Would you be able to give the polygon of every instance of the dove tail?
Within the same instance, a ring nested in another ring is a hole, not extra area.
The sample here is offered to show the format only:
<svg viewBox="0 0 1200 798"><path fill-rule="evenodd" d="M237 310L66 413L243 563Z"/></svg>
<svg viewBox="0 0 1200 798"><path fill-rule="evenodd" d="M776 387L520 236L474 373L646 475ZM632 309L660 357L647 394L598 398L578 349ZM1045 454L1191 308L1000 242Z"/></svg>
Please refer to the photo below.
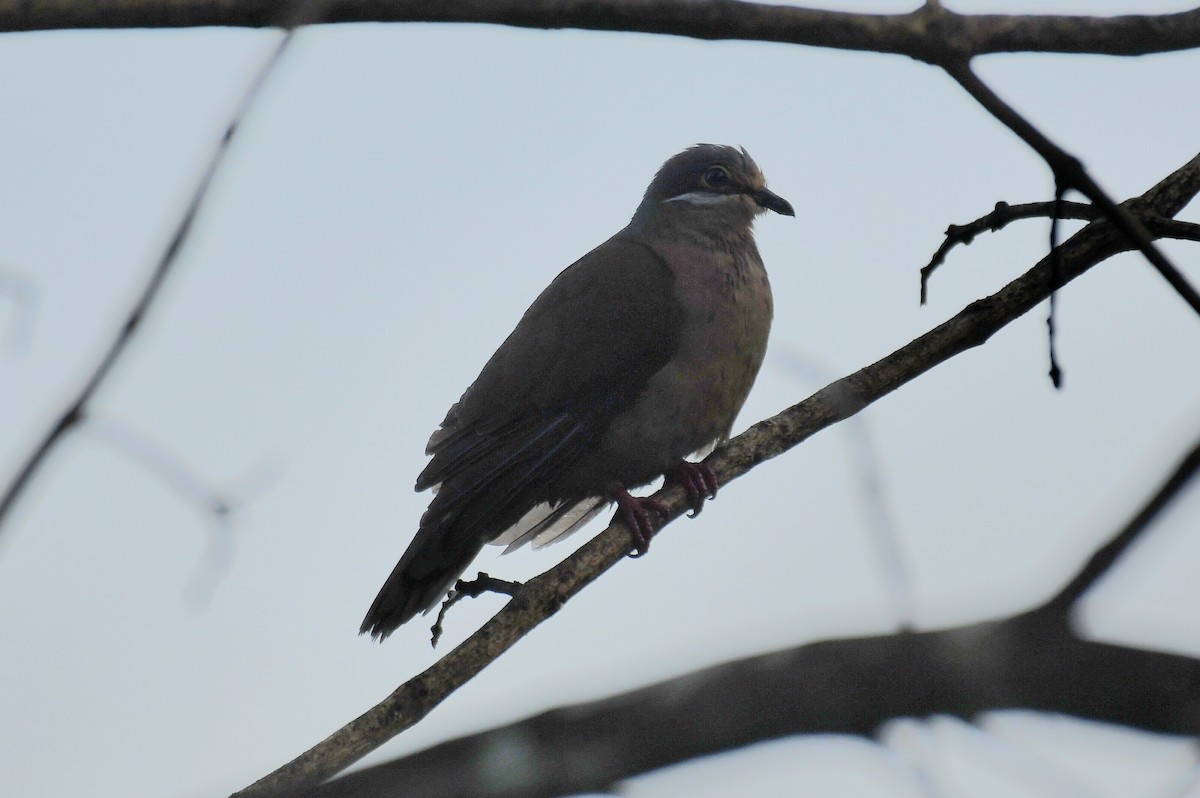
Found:
<svg viewBox="0 0 1200 798"><path fill-rule="evenodd" d="M360 634L367 633L381 641L403 624L420 614L435 607L482 549L482 543L475 538L447 534L439 525L423 525L385 582L366 615L360 628Z"/></svg>

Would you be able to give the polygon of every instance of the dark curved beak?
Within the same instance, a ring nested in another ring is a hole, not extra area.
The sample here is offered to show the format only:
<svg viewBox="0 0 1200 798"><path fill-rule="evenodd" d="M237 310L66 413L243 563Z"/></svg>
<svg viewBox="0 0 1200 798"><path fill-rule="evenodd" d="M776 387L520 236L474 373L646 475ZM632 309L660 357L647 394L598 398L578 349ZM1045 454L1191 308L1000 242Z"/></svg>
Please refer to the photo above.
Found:
<svg viewBox="0 0 1200 798"><path fill-rule="evenodd" d="M794 210L792 206L788 201L768 190L764 188L754 192L751 196L760 207L770 210L782 215L795 216Z"/></svg>

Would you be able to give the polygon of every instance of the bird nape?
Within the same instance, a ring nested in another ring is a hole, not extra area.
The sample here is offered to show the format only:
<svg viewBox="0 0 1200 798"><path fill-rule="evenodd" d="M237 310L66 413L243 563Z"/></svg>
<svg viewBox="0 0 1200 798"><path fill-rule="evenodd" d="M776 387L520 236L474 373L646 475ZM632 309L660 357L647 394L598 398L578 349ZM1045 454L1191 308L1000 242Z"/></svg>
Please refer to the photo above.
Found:
<svg viewBox="0 0 1200 798"><path fill-rule="evenodd" d="M435 607L486 543L539 545L566 536L613 501L633 534L635 555L646 552L662 504L651 498L632 496L628 491L667 474L683 483L696 514L718 486L709 468L683 458L727 438L763 361L772 315L772 292L751 231L754 218L767 209L794 217L792 205L767 189L762 173L744 149L702 143L671 158L660 168L627 226L560 273L538 297L428 441L429 463L416 481L416 489L437 488L415 536L372 603L360 629L381 640L417 614Z"/></svg>

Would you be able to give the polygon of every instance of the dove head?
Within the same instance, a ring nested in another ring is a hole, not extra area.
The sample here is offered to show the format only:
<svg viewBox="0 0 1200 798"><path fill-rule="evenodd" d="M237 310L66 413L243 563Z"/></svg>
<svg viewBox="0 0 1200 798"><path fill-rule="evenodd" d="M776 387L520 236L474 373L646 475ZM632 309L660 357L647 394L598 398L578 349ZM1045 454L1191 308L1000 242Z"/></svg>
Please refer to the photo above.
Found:
<svg viewBox="0 0 1200 798"><path fill-rule="evenodd" d="M676 155L664 163L649 186L634 219L634 224L661 213L684 214L708 221L718 220L731 225L743 224L748 226L755 216L767 210L790 216L796 215L789 202L767 189L765 179L755 162L745 150L723 145L698 144Z"/></svg>

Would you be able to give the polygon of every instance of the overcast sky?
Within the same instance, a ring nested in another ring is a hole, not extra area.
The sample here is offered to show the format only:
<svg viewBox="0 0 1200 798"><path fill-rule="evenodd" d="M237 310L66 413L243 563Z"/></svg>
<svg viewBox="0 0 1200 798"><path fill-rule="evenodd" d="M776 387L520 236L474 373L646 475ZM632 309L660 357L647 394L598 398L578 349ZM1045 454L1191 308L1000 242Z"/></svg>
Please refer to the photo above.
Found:
<svg viewBox="0 0 1200 798"><path fill-rule="evenodd" d="M936 69L897 57L761 44L475 26L347 25L303 30L245 121L162 299L95 404L96 419L56 450L0 533L0 782L9 796L212 796L236 790L316 743L433 661L426 622L409 624L380 646L356 635L364 612L411 536L428 497L411 492L428 435L544 285L560 270L625 224L661 161L696 141L745 145L797 217L763 216L756 228L777 301L770 351L737 430L883 356L1024 272L1045 251L1047 224L1026 221L955 251L919 307L918 276L947 226L983 215L996 203L1051 199L1047 167ZM1139 257L1119 256L1062 291L1058 324L1064 391L1048 382L1044 309L731 486L699 518L673 524L645 558L620 564L379 756L389 757L567 702L591 699L734 657L830 636L888 631L908 605L922 628L958 624L1021 611L1052 593L1128 515L1200 431L1200 323ZM228 118L279 32L211 30L8 34L0 38L0 479L10 476L95 363L163 247ZM798 795L920 796L914 757L946 795L1158 795L1187 782L1191 762L1180 743L1067 721L1004 714L985 736L950 721L897 725L886 748L850 740L785 741L644 777L628 786L632 796ZM1146 57L992 56L977 63L983 78L1088 166L1118 200L1143 191L1200 150L1199 53ZM1196 579L1200 491L1193 490L1082 608L1092 635L1200 656ZM1150 12L1187 9L1193 2L958 2L956 11ZM477 560L491 575L520 580L548 568L601 526L561 546ZM491 597L459 605L446 624L445 652L502 605ZM246 500L224 532L193 502L195 484ZM892 590L878 533L893 528L907 593ZM1199 285L1196 244L1163 247ZM914 3L862 1L826 7L905 12ZM864 461L878 464L879 493L864 488Z"/></svg>

